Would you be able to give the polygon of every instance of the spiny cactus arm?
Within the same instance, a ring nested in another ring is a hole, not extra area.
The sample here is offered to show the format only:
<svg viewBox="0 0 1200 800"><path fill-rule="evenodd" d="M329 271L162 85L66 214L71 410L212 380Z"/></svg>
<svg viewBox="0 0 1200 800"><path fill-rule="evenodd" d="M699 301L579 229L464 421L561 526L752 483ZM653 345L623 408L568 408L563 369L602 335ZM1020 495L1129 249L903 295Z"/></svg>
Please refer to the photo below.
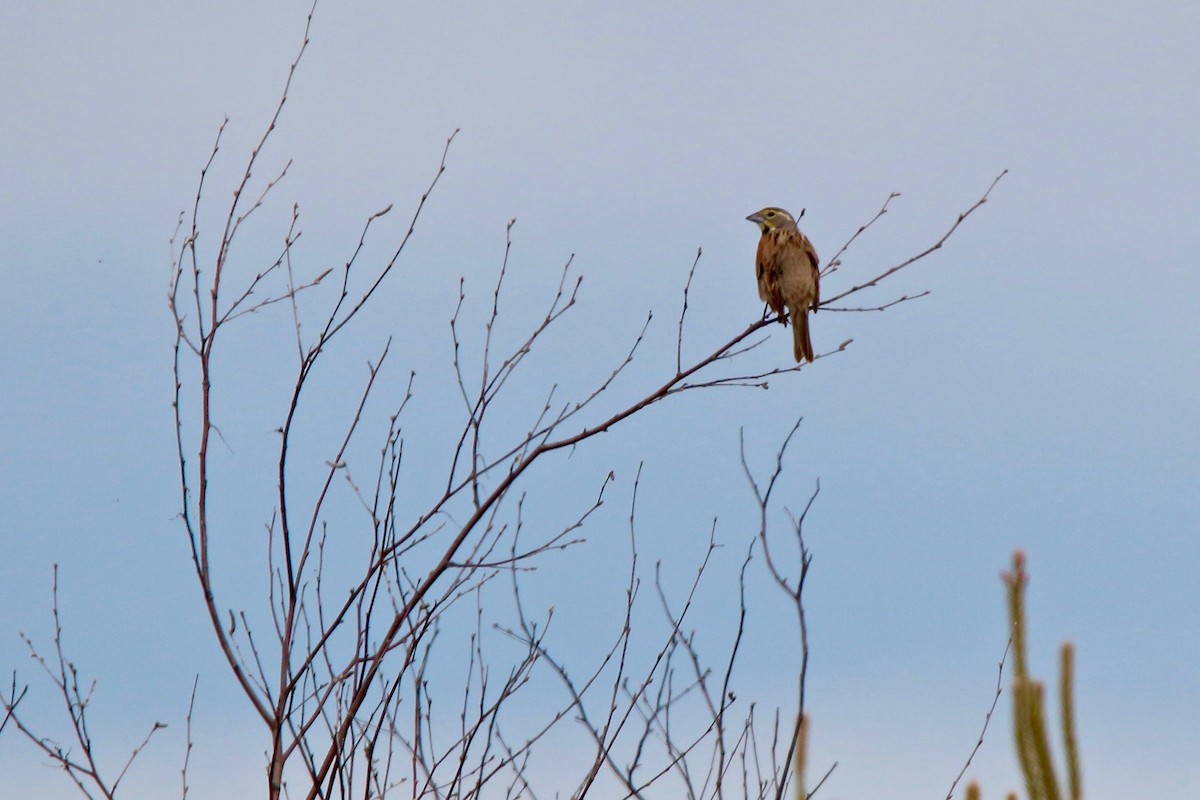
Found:
<svg viewBox="0 0 1200 800"><path fill-rule="evenodd" d="M1051 752L1049 738L1049 727L1046 714L1045 687L1041 682L1029 681L1031 689L1029 693L1030 703L1025 719L1027 723L1026 737L1036 770L1026 778L1034 778L1038 784L1036 794L1030 789L1030 800L1061 800L1061 794Z"/></svg>
<svg viewBox="0 0 1200 800"><path fill-rule="evenodd" d="M1062 645L1060 653L1060 684L1059 689L1061 709L1062 731L1068 778L1068 791L1070 800L1082 800L1082 786L1078 755L1073 703L1074 667L1074 647L1069 641Z"/></svg>
<svg viewBox="0 0 1200 800"><path fill-rule="evenodd" d="M1007 588L1009 613L1013 639L1014 664L1013 704L1015 749L1017 753L1029 800L1062 800L1051 756L1046 718L1043 686L1029 676L1027 652L1027 627L1024 603L1024 591L1028 582L1024 553L1019 550L1014 553L1012 572L1003 576Z"/></svg>

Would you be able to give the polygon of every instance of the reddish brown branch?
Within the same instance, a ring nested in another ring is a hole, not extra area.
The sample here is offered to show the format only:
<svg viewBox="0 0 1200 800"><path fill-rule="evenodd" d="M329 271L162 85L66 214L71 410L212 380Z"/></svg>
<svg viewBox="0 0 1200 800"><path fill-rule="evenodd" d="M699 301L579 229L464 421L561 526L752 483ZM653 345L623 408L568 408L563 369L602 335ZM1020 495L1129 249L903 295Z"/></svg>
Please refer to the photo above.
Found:
<svg viewBox="0 0 1200 800"><path fill-rule="evenodd" d="M821 307L827 306L867 288L873 287L901 270L939 250L971 214L986 203L992 191L998 183L1007 173L1007 169L1001 172L992 182L980 198L971 206L959 215L955 221L941 237L933 244L924 250L896 265L884 271L868 281L854 286L849 289L822 300Z"/></svg>

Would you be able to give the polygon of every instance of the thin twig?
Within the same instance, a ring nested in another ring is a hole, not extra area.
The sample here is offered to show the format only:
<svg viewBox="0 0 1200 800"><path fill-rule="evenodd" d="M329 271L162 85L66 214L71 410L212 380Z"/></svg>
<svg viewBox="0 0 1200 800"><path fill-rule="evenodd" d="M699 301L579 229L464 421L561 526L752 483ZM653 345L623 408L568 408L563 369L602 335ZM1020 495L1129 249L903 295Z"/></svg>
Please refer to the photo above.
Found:
<svg viewBox="0 0 1200 800"><path fill-rule="evenodd" d="M980 198L964 212L960 213L957 219L935 243L924 250L879 274L875 277L861 284L856 285L847 290L822 300L820 304L822 308L846 297L877 285L894 274L940 249L966 219L975 211L987 202L991 192L1009 170L1005 169L995 178Z"/></svg>
<svg viewBox="0 0 1200 800"><path fill-rule="evenodd" d="M1004 669L1008 656L1013 644L1013 637L1010 635L1003 654L998 666L997 680L994 694L991 705L985 716L984 722L978 738L973 748L967 758L962 768L952 783L945 800L952 800L955 789L965 774L976 754L982 746L989 724L1002 693L1002 681Z"/></svg>

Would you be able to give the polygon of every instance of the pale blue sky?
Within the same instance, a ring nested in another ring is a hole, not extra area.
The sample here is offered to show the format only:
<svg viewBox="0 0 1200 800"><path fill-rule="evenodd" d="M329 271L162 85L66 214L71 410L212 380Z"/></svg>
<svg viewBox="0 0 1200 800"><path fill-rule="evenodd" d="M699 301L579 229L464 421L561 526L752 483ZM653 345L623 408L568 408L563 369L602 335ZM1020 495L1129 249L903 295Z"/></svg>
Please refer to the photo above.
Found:
<svg viewBox="0 0 1200 800"><path fill-rule="evenodd" d="M1200 491L1199 252L1200 6L1181 2L946 3L536 3L328 3L317 9L312 42L261 174L295 160L274 204L244 236L248 255L276 250L293 200L302 208L302 254L311 269L344 259L365 216L393 201L406 215L434 171L447 135L462 130L392 290L343 355L348 386L389 334L397 338L392 388L413 368L433 377L449 351L447 325L462 274L481 308L514 216L513 315L541 305L569 254L586 280L582 306L521 391L606 375L654 308L656 345L627 391L665 359L681 286L697 247L703 248L689 319L705 342L729 336L760 312L750 273L756 233L743 216L766 204L807 209L803 228L827 257L895 191L904 193L828 284L834 291L931 243L1006 167L1011 172L943 250L884 288L877 300L931 288L932 295L883 314L818 314L812 333L819 352L853 336L854 346L769 389L678 399L605 439L591 461L561 469L614 468L617 501L584 550L559 560L540 591L563 608L563 647L571 646L570 592L588 575L588 591L620 593L594 565L620 562L629 479L643 458L643 558L672 557L679 576L693 571L714 515L727 550L708 611L714 628L753 519L736 455L740 427L762 467L797 416L806 418L786 473L787 505L799 507L818 476L824 489L811 519L813 766L840 761L826 797L942 797L977 735L1006 637L999 572L1016 546L1028 551L1034 669L1050 678L1059 640L1077 642L1080 732L1089 798L1200 796ZM269 116L304 26L305 2L65 2L0 6L0 660L44 696L16 632L48 642L51 563L59 563L71 656L99 684L95 723L119 758L155 718L170 723L128 789L134 799L174 793L192 675L202 673L192 784L197 799L260 791L257 731L221 666L203 620L177 511L170 400L169 238L225 114L230 120L211 198L221 200ZM790 665L765 644L775 623L790 633L789 610L763 581L757 655L749 652L741 690L767 704L791 687ZM0 773L31 798L74 797L67 780L8 732L0 740ZM991 798L1016 787L1005 700L973 771ZM288 334L286 317L264 318L229 368L231 384L248 378L273 351L253 337ZM269 439L276 398L229 408L226 432ZM228 604L257 597L261 550L230 551L243 559ZM269 495L247 488L238 511L255 532L270 514ZM446 405L434 376L415 406L433 420ZM785 359L789 344L775 332L758 360Z"/></svg>

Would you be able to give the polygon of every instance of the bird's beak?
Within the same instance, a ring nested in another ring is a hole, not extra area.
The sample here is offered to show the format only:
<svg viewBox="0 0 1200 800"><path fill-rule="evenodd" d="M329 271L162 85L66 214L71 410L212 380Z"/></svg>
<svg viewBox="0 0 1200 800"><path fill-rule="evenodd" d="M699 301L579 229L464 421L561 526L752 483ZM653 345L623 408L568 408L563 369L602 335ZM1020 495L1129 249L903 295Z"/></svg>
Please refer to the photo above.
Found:
<svg viewBox="0 0 1200 800"><path fill-rule="evenodd" d="M757 212L746 217L747 220L752 222L756 224L760 224L763 222L763 218L760 213Z"/></svg>

